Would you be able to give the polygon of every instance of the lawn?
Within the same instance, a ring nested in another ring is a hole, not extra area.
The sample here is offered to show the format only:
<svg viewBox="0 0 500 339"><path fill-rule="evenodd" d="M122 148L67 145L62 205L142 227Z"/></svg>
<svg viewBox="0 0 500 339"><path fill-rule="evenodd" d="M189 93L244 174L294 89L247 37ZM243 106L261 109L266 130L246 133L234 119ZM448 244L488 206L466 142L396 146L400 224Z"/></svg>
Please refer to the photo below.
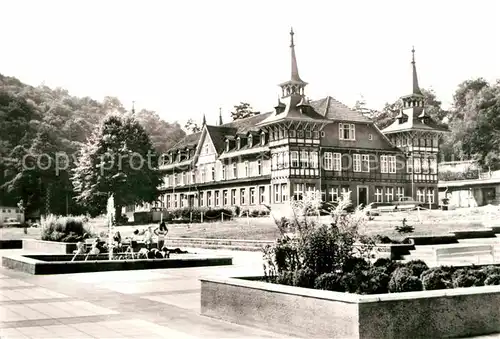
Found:
<svg viewBox="0 0 500 339"><path fill-rule="evenodd" d="M402 239L393 228L397 225L401 225L403 218L407 218L407 224L415 227L414 235L443 235L453 230L476 229L483 228L497 223L500 219L500 208L496 206L483 206L485 207L457 209L450 211L430 210L384 213L368 222L362 232L369 235L385 235L398 240ZM237 218L231 221L197 224L177 224L169 225L169 236L174 237L234 239L261 240L275 240L279 233L271 217L261 217L259 218ZM40 238L40 228L30 228L26 236L22 228L1 228L0 233L0 239ZM149 225L121 226L117 227L123 237L130 236L135 229L141 229ZM105 219L95 219L90 222L99 233L106 230ZM321 222L329 222L329 216L321 217ZM151 226L156 227L156 224Z"/></svg>

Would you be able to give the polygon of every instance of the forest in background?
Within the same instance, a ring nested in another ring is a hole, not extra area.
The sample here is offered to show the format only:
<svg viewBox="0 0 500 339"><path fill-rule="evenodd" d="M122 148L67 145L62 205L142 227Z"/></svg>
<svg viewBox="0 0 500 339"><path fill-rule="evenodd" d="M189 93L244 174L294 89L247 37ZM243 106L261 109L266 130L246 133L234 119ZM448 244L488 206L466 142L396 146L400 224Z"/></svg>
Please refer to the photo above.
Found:
<svg viewBox="0 0 500 339"><path fill-rule="evenodd" d="M21 199L28 214L39 212L44 213L48 210L56 214L79 214L85 212L85 207L75 204L73 188L70 180L75 158L70 155L78 156L80 150L107 115L114 113L124 113L128 111L116 97L107 97L101 102L88 97L78 97L70 95L67 90L60 88L52 89L43 85L34 87L23 83L17 79L0 74L0 205L16 206ZM177 122L166 122L155 112L144 109L136 112L134 116L145 129L158 153L163 153L184 136L185 132ZM23 160L28 154L35 155L48 154L52 159L40 157L43 168L25 169L22 165ZM57 171L53 166L56 152L63 152L69 155L70 163L59 165L68 169Z"/></svg>

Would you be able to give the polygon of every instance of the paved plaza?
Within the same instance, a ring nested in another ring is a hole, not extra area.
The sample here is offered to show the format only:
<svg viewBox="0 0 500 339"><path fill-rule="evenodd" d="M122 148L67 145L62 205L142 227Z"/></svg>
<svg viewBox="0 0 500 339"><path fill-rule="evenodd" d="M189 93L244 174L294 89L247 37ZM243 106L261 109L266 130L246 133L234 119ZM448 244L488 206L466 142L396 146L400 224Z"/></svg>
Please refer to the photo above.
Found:
<svg viewBox="0 0 500 339"><path fill-rule="evenodd" d="M211 338L283 338L284 336L217 320L200 315L200 286L199 277L210 275L261 274L262 270L261 254L257 252L235 252L218 250L217 254L227 254L235 257L232 266L106 272L37 276L0 268L0 338ZM0 250L0 255L23 252L21 250ZM212 251L208 250L187 249L199 253Z"/></svg>

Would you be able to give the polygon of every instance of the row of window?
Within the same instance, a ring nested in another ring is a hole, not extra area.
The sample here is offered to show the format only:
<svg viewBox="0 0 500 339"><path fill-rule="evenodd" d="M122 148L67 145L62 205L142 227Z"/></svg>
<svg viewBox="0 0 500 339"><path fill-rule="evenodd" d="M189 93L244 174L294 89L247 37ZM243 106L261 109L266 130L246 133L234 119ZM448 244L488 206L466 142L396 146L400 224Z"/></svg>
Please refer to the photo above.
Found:
<svg viewBox="0 0 500 339"><path fill-rule="evenodd" d="M2 213L19 213L17 214L21 213L19 209L2 209Z"/></svg>
<svg viewBox="0 0 500 339"><path fill-rule="evenodd" d="M417 147L433 147L437 148L439 139L437 135L431 138L417 138L413 139L409 137L397 136L393 136L390 141L398 147L414 146Z"/></svg>
<svg viewBox="0 0 500 339"><path fill-rule="evenodd" d="M318 151L310 151L304 150L302 151L296 151L276 153L272 154L272 169L293 168L309 168L318 169Z"/></svg>
<svg viewBox="0 0 500 339"><path fill-rule="evenodd" d="M382 202L393 202L396 196L396 201L405 196L404 187L396 187L396 191L393 187L375 187L375 202L381 203ZM416 192L417 201L424 203L429 203L433 204L435 200L434 193L435 195L434 188L430 187L429 188L419 187Z"/></svg>
<svg viewBox="0 0 500 339"><path fill-rule="evenodd" d="M165 176L164 183L166 187L188 185L198 183L212 182L218 180L227 180L240 178L260 176L263 175L263 165L261 159L254 162L246 161L242 163L242 170L238 171L238 163L233 163L229 165L221 164L220 172L216 171L216 164L204 165L200 165L199 169Z"/></svg>
<svg viewBox="0 0 500 339"><path fill-rule="evenodd" d="M265 186L244 188L239 189L239 200L237 197L238 189L229 189L200 192L197 201L197 205L201 207L213 207L250 205L262 204L266 202L266 190ZM187 195L181 193L181 194L166 194L165 204L167 208L178 208L189 207L190 202Z"/></svg>

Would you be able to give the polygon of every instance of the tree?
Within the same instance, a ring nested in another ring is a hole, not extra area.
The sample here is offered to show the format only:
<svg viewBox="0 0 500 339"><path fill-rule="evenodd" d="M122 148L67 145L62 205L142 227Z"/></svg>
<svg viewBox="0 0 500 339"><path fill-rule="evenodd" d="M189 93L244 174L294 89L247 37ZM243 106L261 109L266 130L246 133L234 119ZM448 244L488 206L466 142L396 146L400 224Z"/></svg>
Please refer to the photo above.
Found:
<svg viewBox="0 0 500 339"><path fill-rule="evenodd" d="M237 120L246 118L260 114L260 112L254 112L252 108L249 103L241 102L240 103L240 104L234 106L234 111L231 112L231 116L233 120Z"/></svg>
<svg viewBox="0 0 500 339"><path fill-rule="evenodd" d="M137 120L132 117L116 116L111 116L104 120L96 133L83 148L72 178L73 185L77 194L76 199L79 203L84 204L89 207L89 211L93 216L105 212L109 195L113 194L117 218L121 215L121 210L123 206L155 201L159 194L157 188L161 184L162 177L158 169L158 156L148 135L145 130Z"/></svg>
<svg viewBox="0 0 500 339"><path fill-rule="evenodd" d="M186 123L184 127L187 131L191 134L197 133L201 131L201 129L198 125L193 119L189 119Z"/></svg>

